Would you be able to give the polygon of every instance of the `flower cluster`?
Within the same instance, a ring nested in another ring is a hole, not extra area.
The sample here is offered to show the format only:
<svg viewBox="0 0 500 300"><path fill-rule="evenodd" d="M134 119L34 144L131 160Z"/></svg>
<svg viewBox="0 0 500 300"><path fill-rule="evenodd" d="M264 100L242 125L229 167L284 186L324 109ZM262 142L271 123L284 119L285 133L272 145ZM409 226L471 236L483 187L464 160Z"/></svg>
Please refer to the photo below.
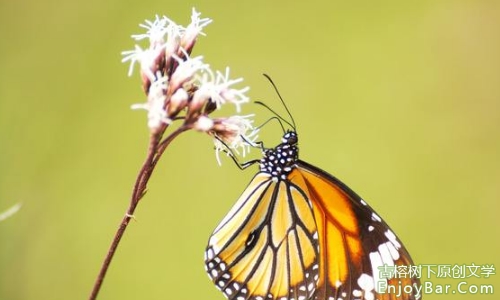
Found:
<svg viewBox="0 0 500 300"><path fill-rule="evenodd" d="M251 115L243 116L233 116L225 118L213 118L209 115L226 104L233 104L239 113L242 105L250 100L245 94L250 89L246 87L239 89L233 87L237 84L242 83L242 78L230 79L228 67L224 72L212 71L209 65L204 62L202 56L191 57L192 50L199 35L205 35L202 30L213 21L208 18L200 18L200 13L193 9L190 23L186 28L165 17L156 16L154 21L147 20L139 26L147 31L142 34L132 35L133 39L139 42L145 40L149 41L149 47L144 49L137 45L134 50L123 52L123 62L130 62L129 77L136 63L140 64L140 72L143 89L147 97L145 103L132 105L132 109L145 109L148 113L148 126L153 134L161 134L173 122L179 120L183 121L183 126L207 133L214 137L217 153L220 151L233 152L244 155L257 137L257 131L252 125Z"/></svg>

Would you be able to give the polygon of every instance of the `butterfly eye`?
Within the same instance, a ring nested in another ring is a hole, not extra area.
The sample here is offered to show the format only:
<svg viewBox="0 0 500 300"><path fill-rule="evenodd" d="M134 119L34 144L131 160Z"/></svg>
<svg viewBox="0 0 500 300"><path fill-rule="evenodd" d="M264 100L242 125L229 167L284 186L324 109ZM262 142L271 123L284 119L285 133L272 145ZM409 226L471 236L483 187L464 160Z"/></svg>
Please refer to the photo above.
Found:
<svg viewBox="0 0 500 300"><path fill-rule="evenodd" d="M255 245L257 241L258 233L255 231L254 231L250 233L245 243L246 249L247 251L252 249Z"/></svg>
<svg viewBox="0 0 500 300"><path fill-rule="evenodd" d="M287 142L289 144L290 144L294 145L298 143L298 138L296 134L292 134L288 137Z"/></svg>

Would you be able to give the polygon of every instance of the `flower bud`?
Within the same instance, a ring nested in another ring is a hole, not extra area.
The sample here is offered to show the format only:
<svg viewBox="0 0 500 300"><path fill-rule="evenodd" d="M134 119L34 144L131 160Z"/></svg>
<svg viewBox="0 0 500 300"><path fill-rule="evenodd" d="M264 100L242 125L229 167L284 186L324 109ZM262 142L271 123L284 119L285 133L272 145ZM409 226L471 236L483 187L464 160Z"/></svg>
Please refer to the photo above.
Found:
<svg viewBox="0 0 500 300"><path fill-rule="evenodd" d="M194 129L204 132L209 132L213 129L214 125L214 121L208 117L204 115L203 115L198 118L194 125Z"/></svg>
<svg viewBox="0 0 500 300"><path fill-rule="evenodd" d="M167 112L169 116L170 116L180 111L185 108L188 102L189 96L187 92L183 88L179 88L171 97L167 107Z"/></svg>

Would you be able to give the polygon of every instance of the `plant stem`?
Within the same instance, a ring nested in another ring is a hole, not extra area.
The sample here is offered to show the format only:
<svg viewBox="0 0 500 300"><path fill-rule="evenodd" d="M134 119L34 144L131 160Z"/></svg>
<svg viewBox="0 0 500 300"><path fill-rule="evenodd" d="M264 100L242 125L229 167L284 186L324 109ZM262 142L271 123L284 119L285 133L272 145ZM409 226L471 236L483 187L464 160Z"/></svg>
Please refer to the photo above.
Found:
<svg viewBox="0 0 500 300"><path fill-rule="evenodd" d="M156 134L153 134L150 139L149 147L147 157L140 170L136 179L133 190L130 203L126 213L120 223L101 268L93 287L89 300L96 300L99 292L114 255L124 233L131 219L139 202L146 192L148 182L155 168L158 161L161 157L165 150L175 137L190 128L189 126L185 125L178 128L162 141L161 138L167 127L166 126Z"/></svg>

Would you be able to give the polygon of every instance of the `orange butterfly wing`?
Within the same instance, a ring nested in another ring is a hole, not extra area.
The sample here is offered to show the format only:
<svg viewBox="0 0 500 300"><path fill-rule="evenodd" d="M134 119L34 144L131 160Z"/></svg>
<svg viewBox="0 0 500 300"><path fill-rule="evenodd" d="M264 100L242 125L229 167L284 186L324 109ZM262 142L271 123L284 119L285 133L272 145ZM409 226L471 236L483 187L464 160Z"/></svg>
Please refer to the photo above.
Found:
<svg viewBox="0 0 500 300"><path fill-rule="evenodd" d="M380 275L385 265L390 267L399 266L407 267L414 264L407 251L388 226L360 197L338 179L315 167L302 161L298 161L297 166L289 175L288 179L303 190L312 202L319 238L320 253L319 262L320 269L315 298L319 300L344 299L378 299L383 300L387 299L410 300L422 298L418 293L420 286L418 278L403 277L388 279ZM390 285L397 287L413 286L410 293L388 292L383 288Z"/></svg>

